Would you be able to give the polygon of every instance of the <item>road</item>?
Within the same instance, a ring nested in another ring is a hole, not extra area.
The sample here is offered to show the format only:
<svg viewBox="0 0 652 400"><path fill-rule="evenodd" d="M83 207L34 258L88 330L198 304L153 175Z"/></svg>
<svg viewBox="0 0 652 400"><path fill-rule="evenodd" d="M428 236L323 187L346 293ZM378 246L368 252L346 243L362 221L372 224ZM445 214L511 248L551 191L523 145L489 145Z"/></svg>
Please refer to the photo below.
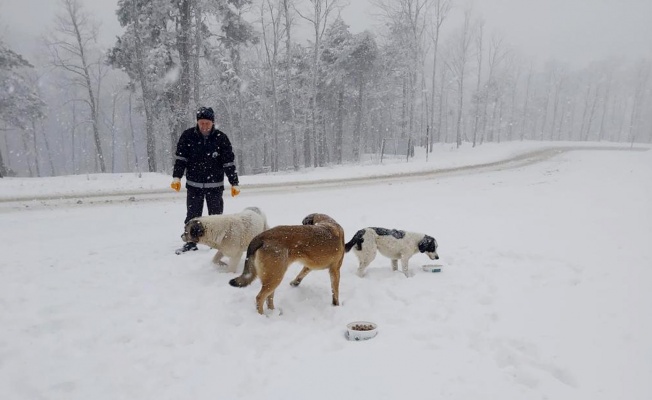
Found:
<svg viewBox="0 0 652 400"><path fill-rule="evenodd" d="M449 168L436 169L428 171L424 171L386 175L358 177L343 179L330 179L314 181L303 181L276 183L254 184L242 184L241 188L247 193L287 191L312 190L353 185L369 185L384 183L426 180L444 177L497 171L522 167L547 160L558 155L571 151L592 151L596 150L605 151L647 151L647 148L633 148L618 146L555 146L528 152L509 158L492 162ZM180 198L178 194L167 189L144 191L125 191L99 195L93 194L74 194L68 195L17 197L0 200L0 212L68 206L81 206L151 201L167 201Z"/></svg>

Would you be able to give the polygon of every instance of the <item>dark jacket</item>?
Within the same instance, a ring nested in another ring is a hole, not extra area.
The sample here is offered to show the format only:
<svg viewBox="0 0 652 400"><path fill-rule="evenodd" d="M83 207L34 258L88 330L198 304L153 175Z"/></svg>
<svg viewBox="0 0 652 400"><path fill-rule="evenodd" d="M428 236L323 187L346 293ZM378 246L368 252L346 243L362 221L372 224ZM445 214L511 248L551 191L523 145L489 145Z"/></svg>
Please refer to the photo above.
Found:
<svg viewBox="0 0 652 400"><path fill-rule="evenodd" d="M197 126L184 131L178 141L173 174L173 178L181 178L185 170L187 186L206 188L222 187L225 173L231 185L236 186L239 182L234 161L234 155L232 146L226 134L214 128L212 132L207 136L202 135Z"/></svg>

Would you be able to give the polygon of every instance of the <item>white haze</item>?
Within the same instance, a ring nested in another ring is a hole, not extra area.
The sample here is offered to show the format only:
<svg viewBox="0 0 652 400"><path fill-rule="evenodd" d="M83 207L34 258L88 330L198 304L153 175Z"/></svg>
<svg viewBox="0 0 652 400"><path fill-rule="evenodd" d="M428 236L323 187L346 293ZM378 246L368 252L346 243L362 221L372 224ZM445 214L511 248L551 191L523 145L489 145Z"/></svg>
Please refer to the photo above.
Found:
<svg viewBox="0 0 652 400"><path fill-rule="evenodd" d="M476 17L484 19L487 33L504 37L506 44L514 46L521 53L539 62L553 59L577 67L585 67L589 62L612 58L630 61L642 58L652 57L652 26L650 20L652 13L652 1L646 0L477 0L459 0L454 2L455 10L450 20L459 20L463 10L469 6L474 9ZM32 54L36 47L35 39L48 31L59 8L58 0L0 0L0 32L15 49ZM97 21L101 22L100 40L107 47L115 44L115 39L122 31L115 14L117 0L80 0L84 7ZM382 24L378 19L370 0L350 0L341 15L354 33L367 29L377 31Z"/></svg>

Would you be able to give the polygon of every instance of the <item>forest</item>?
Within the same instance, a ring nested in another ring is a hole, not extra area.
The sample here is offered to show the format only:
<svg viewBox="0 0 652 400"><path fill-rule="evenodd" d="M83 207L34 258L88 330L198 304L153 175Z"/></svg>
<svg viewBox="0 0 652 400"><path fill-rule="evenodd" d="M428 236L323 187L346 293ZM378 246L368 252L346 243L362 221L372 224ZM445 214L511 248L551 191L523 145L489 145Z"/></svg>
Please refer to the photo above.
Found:
<svg viewBox="0 0 652 400"><path fill-rule="evenodd" d="M95 173L149 172L170 173L177 140L182 131L195 123L195 110L200 106L214 107L217 127L227 133L234 147L240 175L363 162L378 154L386 139L430 150L443 143L456 147L507 141L569 141L652 142L652 63L649 59L627 60L608 57L577 68L557 58L538 62L522 54L497 32L489 31L481 13L454 0L369 0L382 28L353 33L340 14L348 5L344 0L120 0L115 15L123 30L110 47L103 46L96 40L101 26L79 0L60 0L51 28L42 38L38 54L22 54L10 47L0 34L0 176L52 176Z"/></svg>

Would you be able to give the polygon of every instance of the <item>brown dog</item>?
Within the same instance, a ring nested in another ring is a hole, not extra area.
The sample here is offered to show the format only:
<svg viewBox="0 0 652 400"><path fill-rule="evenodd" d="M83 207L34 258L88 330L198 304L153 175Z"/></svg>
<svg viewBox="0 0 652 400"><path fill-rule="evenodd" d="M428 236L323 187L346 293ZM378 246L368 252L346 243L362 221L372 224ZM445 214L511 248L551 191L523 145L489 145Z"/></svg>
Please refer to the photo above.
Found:
<svg viewBox="0 0 652 400"><path fill-rule="evenodd" d="M332 305L339 306L339 290L340 270L344 255L344 232L341 226L329 216L324 214L311 214L303 219L302 225L278 226L261 233L253 238L247 249L245 264L242 275L231 280L229 284L235 287L244 287L250 285L258 275L263 286L256 297L256 304L258 313L263 315L263 304L267 301L267 306L270 310L274 309L274 292L281 282L289 266L295 262L301 262L305 267L290 284L297 287L311 270L328 269L330 276L332 292Z"/></svg>

